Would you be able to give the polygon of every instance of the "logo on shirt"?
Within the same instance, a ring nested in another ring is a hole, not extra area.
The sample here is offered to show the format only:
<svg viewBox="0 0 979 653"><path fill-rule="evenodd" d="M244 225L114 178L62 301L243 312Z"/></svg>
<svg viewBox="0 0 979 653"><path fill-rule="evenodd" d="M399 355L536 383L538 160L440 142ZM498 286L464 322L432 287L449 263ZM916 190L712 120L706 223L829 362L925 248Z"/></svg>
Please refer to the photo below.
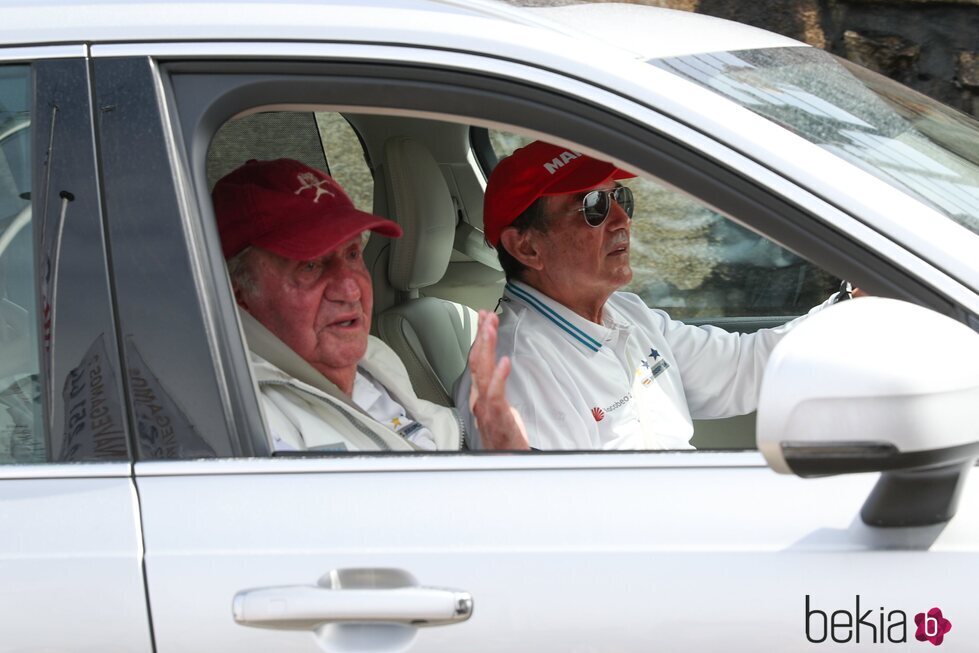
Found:
<svg viewBox="0 0 979 653"><path fill-rule="evenodd" d="M605 413L613 412L627 403L633 398L632 393L630 392L609 406L605 408Z"/></svg>
<svg viewBox="0 0 979 653"><path fill-rule="evenodd" d="M596 422L602 421L605 417L607 413L613 412L629 402L633 397L632 393L630 392L613 403L609 406L603 409L599 407L594 407L591 409L591 413Z"/></svg>

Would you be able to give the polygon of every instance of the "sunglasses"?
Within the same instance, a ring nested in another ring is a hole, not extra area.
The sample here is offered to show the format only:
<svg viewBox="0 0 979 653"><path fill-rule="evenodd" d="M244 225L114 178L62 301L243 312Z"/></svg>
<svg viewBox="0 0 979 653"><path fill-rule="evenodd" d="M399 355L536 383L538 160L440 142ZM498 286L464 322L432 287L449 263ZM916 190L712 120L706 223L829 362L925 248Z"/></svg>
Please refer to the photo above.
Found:
<svg viewBox="0 0 979 653"><path fill-rule="evenodd" d="M623 186L618 186L610 190L593 190L584 195L579 212L583 213L586 223L592 227L599 227L606 221L611 210L613 200L622 208L631 220L634 210L634 197L631 189Z"/></svg>

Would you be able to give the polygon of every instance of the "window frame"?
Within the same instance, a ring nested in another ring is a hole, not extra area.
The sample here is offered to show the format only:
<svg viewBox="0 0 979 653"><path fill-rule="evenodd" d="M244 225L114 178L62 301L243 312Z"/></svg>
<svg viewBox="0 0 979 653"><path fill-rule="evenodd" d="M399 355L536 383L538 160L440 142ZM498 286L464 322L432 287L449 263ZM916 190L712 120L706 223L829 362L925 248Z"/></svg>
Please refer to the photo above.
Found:
<svg viewBox="0 0 979 653"><path fill-rule="evenodd" d="M488 179L493 170L499 161L499 159L493 147L489 134L489 128L478 126L471 126L469 131L470 141L470 145L472 149L483 175Z"/></svg>
<svg viewBox="0 0 979 653"><path fill-rule="evenodd" d="M136 422L148 403L166 395L168 415L177 417L155 425L167 430L162 437L175 446L165 450L143 447L141 439L134 442L133 457L138 460L251 456L250 439L235 436L235 419L252 412L259 419L257 406L232 393L243 384L228 387L224 380L226 359L219 349L227 339L216 337L207 294L228 283L214 283L213 274L226 275L222 258L219 269L200 257L199 219L193 212L185 169L173 147L175 139L163 105L157 68L149 57L95 58L93 91L99 111L99 165L103 178L107 236L112 254L111 276L116 300L118 330L127 336L120 353L126 370L148 369L140 378L156 380L151 400L127 373L126 400L130 419ZM230 377L250 378L247 368L228 371ZM201 439L210 451L200 451Z"/></svg>
<svg viewBox="0 0 979 653"><path fill-rule="evenodd" d="M478 124L518 125L526 131L553 134L595 147L699 198L708 197L722 215L739 217L792 251L805 250L810 261L841 276L857 278L874 293L911 300L963 320L966 311L876 252L871 251L792 198L777 194L743 172L698 151L681 140L625 115L607 110L600 102L586 100L557 89L528 84L525 80L490 73L413 64L409 62L305 60L285 59L270 61L191 60L188 56L182 60L161 60L160 65L174 132L183 136L178 146L197 188L201 188L202 153L206 151L210 134L235 114L261 107L343 107L344 112L397 111L410 115L448 116ZM247 369L247 355L237 327L237 319L227 289L215 288L210 297L229 297L212 308L224 328L218 330L222 352L234 359L224 368L229 371ZM237 414L237 432L247 434L249 446L257 455L268 451L264 428L253 418L258 412L253 386L250 399L243 387L243 377L225 376L229 386L239 385L235 394L251 405L246 415ZM197 193L198 212L204 217L202 245L213 264L223 264L214 253L221 251L208 196Z"/></svg>
<svg viewBox="0 0 979 653"><path fill-rule="evenodd" d="M62 46L32 51L33 96L31 147L32 226L34 234L35 292L42 417L48 462L33 467L32 477L62 477L80 462L105 464L84 466L86 476L118 476L126 474L131 460L130 430L123 402L123 391L108 266L92 118L88 61L73 48ZM70 407L71 417L84 419L93 439L77 460L59 460L64 442L56 439L53 433L66 431ZM111 416L103 441L96 440L93 377L95 373L102 379L113 377L113 387L100 394L99 417ZM66 387L71 373L84 373L88 401L77 411L78 398L71 399ZM44 261L50 261L52 283L44 292ZM47 335L43 318L45 302L50 302L50 329ZM67 50L76 55L62 59ZM92 349L101 339L101 350Z"/></svg>

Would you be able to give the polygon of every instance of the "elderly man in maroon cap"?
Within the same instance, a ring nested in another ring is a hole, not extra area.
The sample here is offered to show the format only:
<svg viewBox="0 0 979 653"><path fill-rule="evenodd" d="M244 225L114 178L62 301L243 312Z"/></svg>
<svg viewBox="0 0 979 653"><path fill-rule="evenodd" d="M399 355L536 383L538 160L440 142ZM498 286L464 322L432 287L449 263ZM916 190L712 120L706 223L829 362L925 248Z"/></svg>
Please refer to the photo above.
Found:
<svg viewBox="0 0 979 653"><path fill-rule="evenodd" d="M714 327L695 327L671 320L665 312L647 307L637 295L618 291L632 279L629 255L633 193L617 182L635 175L569 149L537 141L501 160L489 179L484 202L485 237L496 249L507 279L498 326L493 315L485 327L485 342L498 341L499 365L485 347L474 349L457 394L475 446L493 423L492 414L467 402L471 383L484 388L480 376L495 375L496 388L506 381L505 395L522 417L531 447L538 449L689 449L693 418L715 418L748 413L755 409L761 377L771 349L794 323L750 334L732 334Z"/></svg>
<svg viewBox="0 0 979 653"><path fill-rule="evenodd" d="M357 210L332 177L292 159L249 162L218 181L212 193L222 244L248 345L273 450L365 451L458 450L464 438L455 410L418 399L398 356L381 341L369 335L373 297L370 276L362 257L363 235L369 230L394 238L402 234L397 223ZM475 376L475 411L501 417L483 422L483 446L495 449L527 449L526 439L505 398L500 378L506 379L506 362L495 363L484 314L474 356L487 362Z"/></svg>

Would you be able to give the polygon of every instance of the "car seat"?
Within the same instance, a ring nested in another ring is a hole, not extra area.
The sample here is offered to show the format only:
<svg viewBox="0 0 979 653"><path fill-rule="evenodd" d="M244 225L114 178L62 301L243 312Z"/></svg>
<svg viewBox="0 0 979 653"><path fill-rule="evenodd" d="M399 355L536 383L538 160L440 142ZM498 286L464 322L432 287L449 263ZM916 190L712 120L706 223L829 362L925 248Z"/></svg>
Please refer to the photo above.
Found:
<svg viewBox="0 0 979 653"><path fill-rule="evenodd" d="M383 159L388 191L388 216L403 226L403 238L391 240L386 279L397 293L394 305L380 312L375 319L376 334L396 351L405 365L418 397L451 407L454 385L465 369L468 353L476 333L477 313L466 305L434 297L421 297L419 291L441 281L449 264L456 232L457 217L451 194L440 167L426 147L415 139L395 136L385 143Z"/></svg>

